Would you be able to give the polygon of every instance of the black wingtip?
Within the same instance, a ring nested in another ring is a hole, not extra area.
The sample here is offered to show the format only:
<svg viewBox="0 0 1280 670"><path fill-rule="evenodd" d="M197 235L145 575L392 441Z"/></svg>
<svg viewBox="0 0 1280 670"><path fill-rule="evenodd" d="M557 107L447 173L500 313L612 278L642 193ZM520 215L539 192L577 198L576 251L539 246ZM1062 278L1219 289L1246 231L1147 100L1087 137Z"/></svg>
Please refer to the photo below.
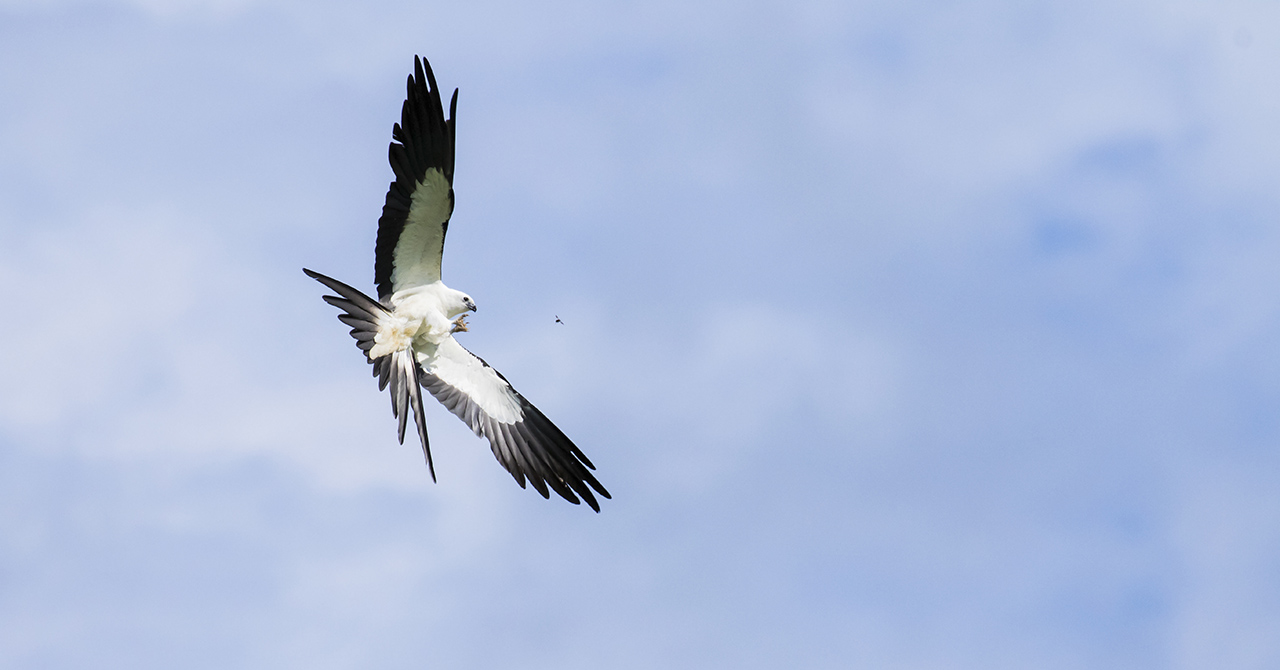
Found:
<svg viewBox="0 0 1280 670"><path fill-rule="evenodd" d="M410 78L411 87L416 77L416 81L419 86L424 86L428 95L434 94L434 96L438 101L438 87L429 61L425 58L415 55L414 62L414 71L415 77Z"/></svg>

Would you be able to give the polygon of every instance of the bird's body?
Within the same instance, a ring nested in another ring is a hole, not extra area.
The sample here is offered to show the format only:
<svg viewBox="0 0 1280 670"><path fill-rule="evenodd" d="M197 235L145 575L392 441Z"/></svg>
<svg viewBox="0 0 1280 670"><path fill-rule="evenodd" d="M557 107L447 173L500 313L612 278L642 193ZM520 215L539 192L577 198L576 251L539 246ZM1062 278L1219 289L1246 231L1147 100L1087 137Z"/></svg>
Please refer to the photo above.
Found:
<svg viewBox="0 0 1280 670"><path fill-rule="evenodd" d="M431 476L435 477L419 389L424 388L489 442L494 455L523 488L527 479L546 498L551 490L575 504L581 499L599 512L594 493L611 497L590 472L595 467L572 441L512 387L503 376L456 341L452 335L469 330L463 317L477 308L469 295L446 286L441 280L441 255L454 205L453 188L455 91L446 120L430 64L415 57L415 75L410 77L400 124L395 124L388 157L397 178L389 188L379 225L375 254L375 279L378 301L341 282L305 269L306 273L338 294L323 299L344 311L338 318L351 327L351 333L373 367L381 389L390 388L393 412L399 422L399 440L403 442L408 416L412 412Z"/></svg>
<svg viewBox="0 0 1280 670"><path fill-rule="evenodd" d="M375 346L369 350L369 356L372 360L410 346L420 354L433 349L459 329L459 323L453 320L475 309L469 297L437 281L425 285L402 290L393 294L389 300L392 310L391 317L381 324L375 336Z"/></svg>

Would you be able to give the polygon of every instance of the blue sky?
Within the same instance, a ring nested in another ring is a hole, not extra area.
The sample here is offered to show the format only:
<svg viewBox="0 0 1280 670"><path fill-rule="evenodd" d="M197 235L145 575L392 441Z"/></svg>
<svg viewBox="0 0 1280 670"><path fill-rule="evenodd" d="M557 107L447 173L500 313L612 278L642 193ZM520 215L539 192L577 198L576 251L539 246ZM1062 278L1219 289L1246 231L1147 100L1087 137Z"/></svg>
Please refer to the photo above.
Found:
<svg viewBox="0 0 1280 670"><path fill-rule="evenodd" d="M481 3L100 2L0 0L0 273L8 315L0 344L0 666L16 668L998 668L1277 668L1280 658L1280 5L1275 2ZM303 265L371 290L373 238L389 174L385 151L415 53L430 58L443 88L459 87L457 205L446 250L444 277L481 305L464 343L498 368L583 447L614 497L599 514L518 488L464 425L434 403L427 411L440 483L431 484L416 447L397 445L387 401Z"/></svg>

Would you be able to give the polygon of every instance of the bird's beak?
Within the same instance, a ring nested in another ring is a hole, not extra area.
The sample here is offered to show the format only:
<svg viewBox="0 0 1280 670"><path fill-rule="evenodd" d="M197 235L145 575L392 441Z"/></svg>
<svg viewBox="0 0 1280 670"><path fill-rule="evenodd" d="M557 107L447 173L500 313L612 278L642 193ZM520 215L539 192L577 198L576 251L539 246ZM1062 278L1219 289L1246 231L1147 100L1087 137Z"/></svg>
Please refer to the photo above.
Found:
<svg viewBox="0 0 1280 670"><path fill-rule="evenodd" d="M468 301L467 306L471 312L476 312L477 308L474 302L469 302Z"/></svg>

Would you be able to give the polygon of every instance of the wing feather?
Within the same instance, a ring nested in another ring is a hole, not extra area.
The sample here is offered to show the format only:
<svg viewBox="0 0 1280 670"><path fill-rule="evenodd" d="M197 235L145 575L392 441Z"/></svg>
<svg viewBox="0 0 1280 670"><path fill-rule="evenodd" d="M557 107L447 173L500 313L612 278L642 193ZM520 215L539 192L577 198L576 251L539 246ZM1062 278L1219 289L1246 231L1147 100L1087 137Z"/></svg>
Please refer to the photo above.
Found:
<svg viewBox="0 0 1280 670"><path fill-rule="evenodd" d="M576 476L562 479L566 484L584 498L590 498L591 494L588 485L600 488L599 483L592 474L568 453L548 449L544 454L555 460L559 468ZM527 420L516 425L517 429L523 433L526 440L533 442L549 440L538 431L532 420Z"/></svg>
<svg viewBox="0 0 1280 670"><path fill-rule="evenodd" d="M389 186L379 224L375 253L375 277L379 298L384 299L401 289L438 281L444 241L454 202L452 186L454 169L456 90L452 99L449 118L445 119L439 90L429 63L415 56L415 73L408 78L406 98L403 104L400 123L393 125L393 142L389 145L388 158L396 179Z"/></svg>
<svg viewBox="0 0 1280 670"><path fill-rule="evenodd" d="M610 499L610 494L589 471L594 468L578 448L535 407L516 391L503 376L450 337L443 341L432 355L419 354L422 385L448 409L489 442L494 455L523 488L526 478L544 498L552 491L576 505L583 499L593 510L600 511L596 495Z"/></svg>

